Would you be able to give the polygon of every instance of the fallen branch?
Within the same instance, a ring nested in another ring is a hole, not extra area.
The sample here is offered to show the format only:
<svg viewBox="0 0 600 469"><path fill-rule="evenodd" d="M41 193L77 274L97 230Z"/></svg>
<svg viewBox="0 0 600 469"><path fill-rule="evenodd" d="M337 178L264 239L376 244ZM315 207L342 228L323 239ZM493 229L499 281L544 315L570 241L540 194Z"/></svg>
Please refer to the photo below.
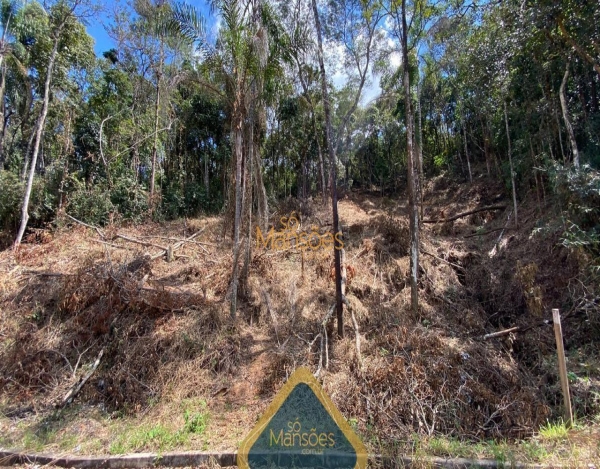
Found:
<svg viewBox="0 0 600 469"><path fill-rule="evenodd" d="M440 223L454 221L460 218L473 214L485 211L502 210L507 207L504 205L497 205L493 206L489 206L483 207L458 214L448 218L435 219L423 220L422 223Z"/></svg>
<svg viewBox="0 0 600 469"><path fill-rule="evenodd" d="M147 247L154 247L165 251L169 248L163 246L148 242L129 237L121 234L117 234L116 237L120 239Z"/></svg>
<svg viewBox="0 0 600 469"><path fill-rule="evenodd" d="M169 261L174 255L174 251L182 247L186 243L192 240L204 231L204 227L202 229L193 234L189 237L174 244L168 248L164 248L164 252L151 256L151 260L154 260L166 254Z"/></svg>
<svg viewBox="0 0 600 469"><path fill-rule="evenodd" d="M196 232L189 237L180 241L177 243L173 245L173 250L177 249L181 247L186 243L189 242L195 238L202 233L205 229L206 228L202 228L202 229Z"/></svg>
<svg viewBox="0 0 600 469"><path fill-rule="evenodd" d="M276 336L277 342L280 346L280 341L279 339L277 319L271 307L270 297L267 291L263 288L261 288L261 296L263 297L263 301L268 312L271 317Z"/></svg>
<svg viewBox="0 0 600 469"><path fill-rule="evenodd" d="M421 249L421 253L428 255L457 269L464 271L466 269L465 268L457 264L455 264L449 261L435 255L427 251Z"/></svg>
<svg viewBox="0 0 600 469"><path fill-rule="evenodd" d="M323 353L325 353L325 364L324 362L325 369L328 369L328 364L329 360L328 353L328 343L327 324L331 319L336 307L336 303L334 303L326 315L321 322L322 334L319 334L321 340L321 344L319 365L317 370L314 375L315 377L319 376L323 366Z"/></svg>
<svg viewBox="0 0 600 469"><path fill-rule="evenodd" d="M44 277L57 277L74 276L75 274L60 273L50 272L41 271L29 270L25 270L19 275L26 275Z"/></svg>
<svg viewBox="0 0 600 469"><path fill-rule="evenodd" d="M84 377L70 389L60 403L60 407L63 407L72 401L72 399L76 396L98 367L102 357L104 353L104 347L100 352L94 363L92 367Z"/></svg>
<svg viewBox="0 0 600 469"><path fill-rule="evenodd" d="M162 239L172 241L180 241L187 242L198 245L201 248L209 255L209 251L204 248L204 245L214 246L218 247L216 244L206 243L193 240L187 240L179 238L160 236L143 236L140 238L147 239Z"/></svg>
<svg viewBox="0 0 600 469"><path fill-rule="evenodd" d="M485 340L492 338L495 338L510 334L510 333L517 332L521 330L521 326L516 326L518 327L513 327L508 329L484 335L483 338Z"/></svg>
<svg viewBox="0 0 600 469"><path fill-rule="evenodd" d="M506 229L507 229L512 213L512 209L507 217L507 221L499 236L492 249L488 254L491 258L492 257L496 254L498 246L498 244L502 238Z"/></svg>
<svg viewBox="0 0 600 469"><path fill-rule="evenodd" d="M501 231L505 228L499 228L495 229L483 232L477 232L469 235L465 235L464 237L465 239L474 237L479 236L483 236L496 232Z"/></svg>
<svg viewBox="0 0 600 469"><path fill-rule="evenodd" d="M191 241L205 230L203 228L187 238L183 239L172 245L164 246L149 242L126 236L122 234L117 234L116 237L120 239L147 247L152 247L160 249L162 252L151 256L150 259L154 260L163 256L167 254L167 259L169 262L175 258L185 257L189 258L189 256L179 255L175 255L174 251L182 247L186 243Z"/></svg>
<svg viewBox="0 0 600 469"><path fill-rule="evenodd" d="M527 326L518 326L494 333L487 334L482 337L485 341L485 339L500 337L509 334L513 332L518 332L523 333L539 327L548 326L553 326L552 320L543 320ZM563 320L569 319L570 315L564 317Z"/></svg>
<svg viewBox="0 0 600 469"><path fill-rule="evenodd" d="M71 220L83 226L96 230L99 235L101 238L105 238L105 236L103 232L97 227L83 222L71 216L65 212L65 216Z"/></svg>
<svg viewBox="0 0 600 469"><path fill-rule="evenodd" d="M128 246L122 246L112 243L97 239L92 240L92 241L100 243L104 245L105 245L116 248L121 249L129 250L133 250L134 249Z"/></svg>

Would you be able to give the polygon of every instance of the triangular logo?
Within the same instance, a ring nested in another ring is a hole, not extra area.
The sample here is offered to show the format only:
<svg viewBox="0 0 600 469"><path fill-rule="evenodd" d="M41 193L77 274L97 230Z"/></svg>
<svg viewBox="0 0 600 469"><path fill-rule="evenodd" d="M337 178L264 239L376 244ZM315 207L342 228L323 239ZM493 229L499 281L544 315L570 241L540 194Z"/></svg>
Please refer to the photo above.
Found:
<svg viewBox="0 0 600 469"><path fill-rule="evenodd" d="M303 367L296 370L276 396L259 421L242 443L237 458L238 467L250 469L295 468L332 468L343 469L366 468L367 454L365 447L309 370Z"/></svg>

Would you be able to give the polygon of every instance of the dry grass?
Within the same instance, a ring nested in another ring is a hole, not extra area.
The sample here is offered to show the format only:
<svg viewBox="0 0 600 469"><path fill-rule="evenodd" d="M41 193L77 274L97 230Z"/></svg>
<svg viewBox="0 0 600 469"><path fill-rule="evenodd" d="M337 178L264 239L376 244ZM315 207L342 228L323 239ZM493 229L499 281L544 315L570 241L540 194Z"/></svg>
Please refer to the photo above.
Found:
<svg viewBox="0 0 600 469"><path fill-rule="evenodd" d="M77 226L23 246L16 256L7 251L0 253L0 338L0 408L12 417L0 420L7 442L21 447L78 448L83 452L106 453L123 434L147 443L133 449L153 449L152 439L134 438L137 432L163 426L157 433L179 448L234 450L286 379L300 364L319 370L326 391L374 451L393 452L394 442L418 437L427 442L437 437L486 440L507 438L514 441L530 436L551 417L558 401L556 380L539 381L551 373L552 333L539 328L512 344L479 339L483 334L513 323L526 324L526 318L516 317L499 307L504 296L527 307L523 289L539 287L547 299L553 297L539 275L514 277L515 260L506 256L514 246L505 246L502 256L490 259L488 241L473 239L470 245L461 237L483 223L490 227L504 224L504 217L456 220L448 232L431 225L423 230L422 249L434 255L421 256L421 308L417 316L409 310L407 231L402 205L353 194L339 202L347 261L355 273L346 293L358 324L362 350L358 360L353 323L347 315L344 340L333 340L333 325L329 325L327 356L323 347L321 322L334 301L334 286L330 276L333 254L322 250L308 253L267 251L254 246L248 281L235 322L229 318L227 295L231 265L231 243L222 239L222 219L214 218L106 229L109 234L121 233L162 244L204 229L200 236L177 253L187 256L168 264L164 259L149 261L140 247L115 238L109 241L121 249L95 242L97 233ZM70 408L49 423L50 432L42 431L41 422L55 414L52 408L104 348L102 363L74 402L72 421L65 417ZM328 209L317 204L288 201L278 211L274 223L291 208L301 214L303 227L318 226L323 232L331 228ZM209 423L204 433L182 441L168 439L184 426L184 406L204 401ZM494 187L477 194L446 187L445 192L458 206L454 213L474 207L494 196ZM578 388L588 413L594 413L595 373ZM450 203L442 193L427 198L439 210L448 210ZM523 266L535 260L523 257ZM37 415L25 412L32 405Z"/></svg>

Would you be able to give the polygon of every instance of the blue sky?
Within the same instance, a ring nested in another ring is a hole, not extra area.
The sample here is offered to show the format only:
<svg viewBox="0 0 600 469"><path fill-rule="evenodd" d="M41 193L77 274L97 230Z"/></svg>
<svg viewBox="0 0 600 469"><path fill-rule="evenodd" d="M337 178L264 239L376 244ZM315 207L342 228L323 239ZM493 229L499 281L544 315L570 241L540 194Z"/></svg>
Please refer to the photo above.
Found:
<svg viewBox="0 0 600 469"><path fill-rule="evenodd" d="M123 7L130 3L126 0L106 0L102 1L98 0L98 4L101 5L102 10L95 17L87 19L87 32L95 39L95 52L97 56L101 56L103 52L116 46L106 31L106 26L109 25L114 9L119 6ZM205 0L189 0L184 3L192 5L207 18L208 27L210 26L211 18L209 6ZM214 24L214 17L212 21Z"/></svg>
<svg viewBox="0 0 600 469"><path fill-rule="evenodd" d="M87 21L87 31L95 39L95 54L101 57L102 53L116 46L106 31L106 26L110 24L114 9L118 6L125 6L129 3L128 0L106 0L101 3L103 11L99 13L96 17L92 18ZM210 14L210 9L206 0L187 0L186 3L194 6L197 10L203 14L207 22L207 28L209 31L214 28L216 22L216 18ZM381 89L379 85L379 76L375 76L369 85L367 85L363 91L361 102L365 105L370 102L381 93ZM347 81L347 74L341 69L337 71L328 71L332 75L332 79L336 87L342 87ZM341 54L343 49L335 49L329 52Z"/></svg>
<svg viewBox="0 0 600 469"><path fill-rule="evenodd" d="M95 52L97 56L100 56L103 52L112 48L115 45L106 32L105 28L103 24L107 19L103 14L101 18L94 18L89 21L87 28L87 32L94 38L95 42Z"/></svg>

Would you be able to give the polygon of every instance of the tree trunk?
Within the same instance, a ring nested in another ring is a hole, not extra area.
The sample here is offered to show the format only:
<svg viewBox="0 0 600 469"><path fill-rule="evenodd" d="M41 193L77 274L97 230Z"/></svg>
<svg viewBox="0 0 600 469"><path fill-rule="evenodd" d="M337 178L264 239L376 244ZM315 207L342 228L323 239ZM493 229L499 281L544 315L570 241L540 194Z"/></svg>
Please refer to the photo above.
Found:
<svg viewBox="0 0 600 469"><path fill-rule="evenodd" d="M556 125L556 130L558 134L559 144L560 147L562 160L565 165L566 163L566 157L563 143L562 134L557 108L554 105L554 113Z"/></svg>
<svg viewBox="0 0 600 469"><path fill-rule="evenodd" d="M315 138L317 145L321 183L321 190L323 201L324 203L327 199L327 186L326 182L324 164L324 160L321 143L317 129L316 120L315 115L313 110L312 114L313 126L315 133Z"/></svg>
<svg viewBox="0 0 600 469"><path fill-rule="evenodd" d="M472 184L472 174L470 162L470 158L468 148L468 147L466 125L467 124L463 125L463 132L464 142L465 154L467 163L469 178L470 183Z"/></svg>
<svg viewBox="0 0 600 469"><path fill-rule="evenodd" d="M248 222L244 261L243 267L241 273L241 284L243 295L247 295L248 287L248 278L252 252L251 248L253 199L253 185L254 141L255 112L254 107L254 101L250 113L249 132L247 146L247 152L246 163L250 167L245 172L246 176L249 180L246 185L247 185L248 196L246 196L248 209ZM256 98L256 90L252 94L254 100Z"/></svg>
<svg viewBox="0 0 600 469"><path fill-rule="evenodd" d="M161 47L159 63L157 73L156 98L155 106L154 127L154 137L152 155L150 189L150 202L149 206L151 215L153 214L155 206L155 181L156 171L157 155L159 138L158 134L159 130L159 119L160 109L161 91L160 87L161 81L163 62L163 57L162 42Z"/></svg>
<svg viewBox="0 0 600 469"><path fill-rule="evenodd" d="M403 67L403 81L405 106L406 112L407 146L408 185L409 207L410 243L410 268L411 302L412 310L414 314L418 314L419 303L418 296L419 243L419 224L418 203L417 199L419 183L418 179L418 175L415 170L415 164L413 138L414 118L411 99L408 53L408 33L406 17L406 0L402 0L402 45Z"/></svg>
<svg viewBox="0 0 600 469"><path fill-rule="evenodd" d="M67 114L67 120L65 128L65 134L63 154L63 167L58 191L59 193L58 210L59 214L62 211L64 203L64 185L65 187L68 171L68 164L69 158L68 156L71 150L71 128L72 116L69 111Z"/></svg>
<svg viewBox="0 0 600 469"><path fill-rule="evenodd" d="M257 199L257 214L258 220L263 229L266 230L268 226L269 218L268 200L262 172L262 167L260 155L260 146L255 135L254 149L253 153L255 160L253 167L254 169L255 190Z"/></svg>
<svg viewBox="0 0 600 469"><path fill-rule="evenodd" d="M424 199L424 183L423 160L423 142L422 121L421 97L421 93L420 76L417 83L417 101L419 125L418 138L418 163L420 187L420 215L421 219L423 218L424 204L423 197Z"/></svg>
<svg viewBox="0 0 600 469"><path fill-rule="evenodd" d="M210 189L209 170L208 162L209 158L209 152L207 151L205 152L204 161L204 183L206 195L207 199L208 198Z"/></svg>
<svg viewBox="0 0 600 469"><path fill-rule="evenodd" d="M21 171L20 178L23 182L27 175L29 167L30 160L29 156L31 152L31 148L32 148L36 133L35 127L31 132L26 149L25 148L23 166Z"/></svg>
<svg viewBox="0 0 600 469"><path fill-rule="evenodd" d="M306 98L311 108L311 118L314 134L315 132L315 139L317 146L318 153L322 196L324 203L327 198L327 191L324 164L324 159L318 131L314 105L311 97L310 96L309 89L302 73L302 67L299 59L295 57L298 68L298 75Z"/></svg>
<svg viewBox="0 0 600 469"><path fill-rule="evenodd" d="M578 55L591 65L600 77L600 62L598 62L579 44L575 41L566 29L562 15L558 15L557 22L562 35L567 43L572 46L574 50L578 53Z"/></svg>
<svg viewBox="0 0 600 469"><path fill-rule="evenodd" d="M333 230L335 236L341 233L339 229L339 219L337 203L337 191L336 184L337 174L335 160L335 152L332 139L333 135L331 119L331 113L323 55L322 33L319 15L316 0L312 0L312 6L317 34L318 46L318 56L321 78L321 84L324 106L326 129L326 138L330 164L330 182L332 202ZM336 297L337 327L338 336L342 338L344 334L343 327L343 303L342 280L341 250L336 248L336 244L334 241L334 253L335 275Z"/></svg>
<svg viewBox="0 0 600 469"><path fill-rule="evenodd" d="M482 128L482 132L484 143L484 153L486 165L486 172L488 177L489 177L491 173L490 169L489 154L489 141L485 126L483 122L483 117L481 118Z"/></svg>
<svg viewBox="0 0 600 469"><path fill-rule="evenodd" d="M568 110L566 94L566 87L569 75L569 71L570 61L568 61L563 79L561 84L559 93L564 122L570 142L572 148L573 156L573 166L578 170L580 166L580 162L579 153L573 129L568 113Z"/></svg>
<svg viewBox="0 0 600 469"><path fill-rule="evenodd" d="M507 108L506 101L504 103L504 112L506 128L507 137L508 145L508 152L510 171L511 183L512 189L513 205L515 217L514 216L515 223L515 227L518 227L518 220L517 201L516 197L515 174L512 159L512 154L510 134L509 128Z"/></svg>
<svg viewBox="0 0 600 469"><path fill-rule="evenodd" d="M4 145L6 131L5 112L5 101L4 99L6 83L6 67L4 63L0 62L0 170L4 169L5 158Z"/></svg>
<svg viewBox="0 0 600 469"><path fill-rule="evenodd" d="M238 95L234 104L233 110L232 129L232 139L234 146L235 168L235 209L234 222L233 245L233 265L231 291L231 297L230 314L233 320L236 316L239 275L238 265L240 250L241 208L242 202L242 182L243 160L243 116L241 115L242 99L239 95L241 86L238 86Z"/></svg>
<svg viewBox="0 0 600 469"><path fill-rule="evenodd" d="M35 130L35 140L29 174L21 210L21 224L13 247L18 248L21 243L29 218L28 208L33 184L36 166L49 105L50 88L53 69L57 55L59 41L62 29L67 19L58 28L51 53L49 58L47 70L47 75L44 86L44 93L42 106Z"/></svg>
<svg viewBox="0 0 600 469"><path fill-rule="evenodd" d="M596 81L596 77L592 75L591 80L591 107L593 112L596 113L599 111L598 100L598 95Z"/></svg>

